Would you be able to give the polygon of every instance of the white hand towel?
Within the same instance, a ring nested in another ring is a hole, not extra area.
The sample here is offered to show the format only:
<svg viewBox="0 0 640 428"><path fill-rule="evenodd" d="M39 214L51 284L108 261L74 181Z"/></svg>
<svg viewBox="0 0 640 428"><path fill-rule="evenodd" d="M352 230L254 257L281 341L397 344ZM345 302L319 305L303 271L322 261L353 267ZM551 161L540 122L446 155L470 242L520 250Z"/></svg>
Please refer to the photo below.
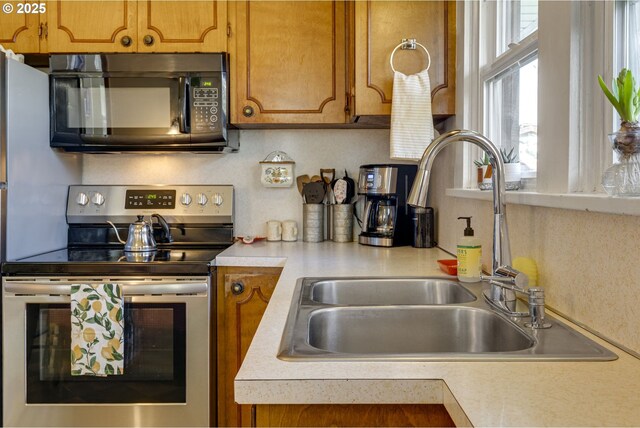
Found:
<svg viewBox="0 0 640 428"><path fill-rule="evenodd" d="M396 71L394 77L392 100L390 144L390 155L391 159L408 160L419 160L428 144L433 140L434 136L433 120L431 106L431 96L430 81L427 68L417 74L408 76Z"/></svg>

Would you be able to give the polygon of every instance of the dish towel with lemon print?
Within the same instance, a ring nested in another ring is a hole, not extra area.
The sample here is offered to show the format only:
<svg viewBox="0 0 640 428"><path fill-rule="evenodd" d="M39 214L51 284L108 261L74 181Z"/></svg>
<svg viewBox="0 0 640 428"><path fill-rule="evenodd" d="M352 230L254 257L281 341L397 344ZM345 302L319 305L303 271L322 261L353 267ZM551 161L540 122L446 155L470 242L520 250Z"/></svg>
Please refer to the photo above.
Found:
<svg viewBox="0 0 640 428"><path fill-rule="evenodd" d="M124 301L121 288L118 284L104 283L106 284L72 284L71 292L71 374L78 376L85 375L94 376L123 375L124 344L123 340L124 320Z"/></svg>

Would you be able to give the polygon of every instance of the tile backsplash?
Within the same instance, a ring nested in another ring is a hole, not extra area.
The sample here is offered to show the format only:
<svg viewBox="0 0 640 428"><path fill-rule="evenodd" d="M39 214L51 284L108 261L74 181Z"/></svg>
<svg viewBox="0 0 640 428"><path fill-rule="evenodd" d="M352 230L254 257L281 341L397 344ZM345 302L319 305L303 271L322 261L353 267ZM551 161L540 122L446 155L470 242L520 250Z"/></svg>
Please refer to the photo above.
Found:
<svg viewBox="0 0 640 428"><path fill-rule="evenodd" d="M389 163L389 129L332 130L328 129L311 129L307 130L244 130L240 132L240 152L230 154L148 154L84 155L83 168L83 184L233 184L236 192L236 235L247 235L264 236L266 232L266 222L272 219L281 220L294 219L301 225L302 217L302 199L295 184L288 188L264 188L260 181L261 168L259 163L272 151L279 150L286 152L295 162L295 175L307 174L311 176L320 174L320 168L335 168L337 177L343 177L345 168L351 177L357 179L359 166L368 163Z"/></svg>

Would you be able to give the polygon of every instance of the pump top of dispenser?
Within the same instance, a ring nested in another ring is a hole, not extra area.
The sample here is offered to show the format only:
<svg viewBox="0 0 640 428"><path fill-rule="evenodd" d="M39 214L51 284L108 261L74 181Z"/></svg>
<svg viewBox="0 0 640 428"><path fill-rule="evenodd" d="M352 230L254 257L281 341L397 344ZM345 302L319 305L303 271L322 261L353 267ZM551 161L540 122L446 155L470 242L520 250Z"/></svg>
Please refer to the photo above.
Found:
<svg viewBox="0 0 640 428"><path fill-rule="evenodd" d="M471 218L473 217L458 217L458 219L465 219L467 224L465 229L464 230L464 236L474 236L474 231L472 227L471 226Z"/></svg>

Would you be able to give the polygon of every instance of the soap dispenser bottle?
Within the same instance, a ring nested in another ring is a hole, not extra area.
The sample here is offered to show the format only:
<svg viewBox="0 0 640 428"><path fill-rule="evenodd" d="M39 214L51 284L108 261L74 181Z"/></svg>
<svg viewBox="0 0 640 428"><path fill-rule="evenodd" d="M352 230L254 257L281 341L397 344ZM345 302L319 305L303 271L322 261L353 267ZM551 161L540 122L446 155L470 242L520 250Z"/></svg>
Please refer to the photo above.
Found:
<svg viewBox="0 0 640 428"><path fill-rule="evenodd" d="M474 236L474 231L471 227L471 217L458 217L458 219L463 219L467 222L464 234L458 241L457 246L457 268L458 280L462 282L477 282L481 280L481 243L479 239Z"/></svg>

